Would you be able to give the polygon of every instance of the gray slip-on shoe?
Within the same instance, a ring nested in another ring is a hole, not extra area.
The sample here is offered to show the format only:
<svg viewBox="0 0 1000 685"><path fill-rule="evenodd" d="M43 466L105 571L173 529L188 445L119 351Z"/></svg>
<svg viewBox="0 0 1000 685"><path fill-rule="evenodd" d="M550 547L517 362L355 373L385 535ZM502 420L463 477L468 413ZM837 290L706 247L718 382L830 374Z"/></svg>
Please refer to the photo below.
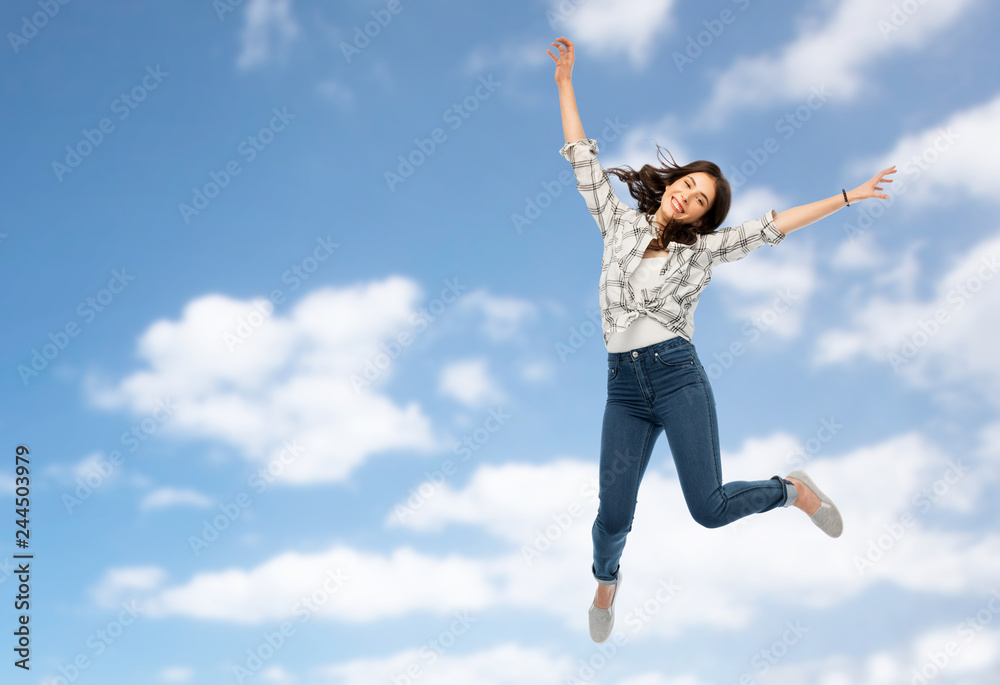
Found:
<svg viewBox="0 0 1000 685"><path fill-rule="evenodd" d="M786 477L798 479L812 490L820 500L821 505L810 517L814 524L828 535L835 538L841 536L843 529L843 520L837 507L815 484L813 480L802 470L794 470Z"/></svg>
<svg viewBox="0 0 1000 685"><path fill-rule="evenodd" d="M620 591L620 586L622 578L622 572L619 570L612 599L612 603L608 609L600 609L593 601L589 611L589 626L590 634L593 640L598 643L603 643L611 634L614 622L614 614L615 604Z"/></svg>

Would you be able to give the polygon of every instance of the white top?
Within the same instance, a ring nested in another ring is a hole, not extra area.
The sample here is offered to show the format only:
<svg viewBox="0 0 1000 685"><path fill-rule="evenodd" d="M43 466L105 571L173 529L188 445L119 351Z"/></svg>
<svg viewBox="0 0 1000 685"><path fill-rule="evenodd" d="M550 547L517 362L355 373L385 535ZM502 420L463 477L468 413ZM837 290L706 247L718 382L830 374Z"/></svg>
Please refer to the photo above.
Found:
<svg viewBox="0 0 1000 685"><path fill-rule="evenodd" d="M637 318L626 326L624 330L613 333L607 344L608 351L613 353L629 351L657 343L678 336L678 334L645 314L643 309ZM634 291L654 288L659 278L659 273L668 258L666 255L657 257L643 258L629 278L629 283Z"/></svg>

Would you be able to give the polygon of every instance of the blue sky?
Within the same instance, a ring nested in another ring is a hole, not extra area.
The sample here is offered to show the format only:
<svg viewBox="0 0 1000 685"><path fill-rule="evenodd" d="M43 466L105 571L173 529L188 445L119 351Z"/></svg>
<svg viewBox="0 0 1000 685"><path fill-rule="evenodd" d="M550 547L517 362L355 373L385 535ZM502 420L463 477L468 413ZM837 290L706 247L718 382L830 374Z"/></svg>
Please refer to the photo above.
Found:
<svg viewBox="0 0 1000 685"><path fill-rule="evenodd" d="M2 501L14 512L16 445L30 448L31 672L4 663L4 682L370 684L587 682L611 685L994 683L1000 671L1000 537L990 492L1000 483L998 323L1000 52L993 37L1000 10L982 0L939 2L533 2L493 4L281 1L142 2L8 2L0 13L4 182L0 187L0 268L5 316ZM711 531L695 524L685 507L665 439L659 439L639 494L613 639L600 648L588 638L591 543L607 352L596 320L601 237L558 152L564 141L549 44L562 34L576 43L574 85L583 125L605 167L655 162L657 142L678 160L713 159L735 185L730 224L839 194L897 163L890 201L862 201L716 272L697 309L694 342L713 382L726 480L757 479L803 467L835 498L846 520L843 537L829 540L797 510L778 510ZM17 622L13 526L0 561L3 630L9 637Z"/></svg>

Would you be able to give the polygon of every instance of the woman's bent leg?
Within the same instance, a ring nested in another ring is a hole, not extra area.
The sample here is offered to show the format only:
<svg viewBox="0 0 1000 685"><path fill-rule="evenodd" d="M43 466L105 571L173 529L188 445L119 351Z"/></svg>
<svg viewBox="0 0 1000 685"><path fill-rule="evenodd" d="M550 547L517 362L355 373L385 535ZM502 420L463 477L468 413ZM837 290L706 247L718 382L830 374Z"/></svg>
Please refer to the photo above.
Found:
<svg viewBox="0 0 1000 685"><path fill-rule="evenodd" d="M687 506L694 520L707 528L717 528L754 513L760 513L793 503L796 493L792 483L776 475L767 480L723 482L715 401L708 377L692 347L692 364L670 368L660 366L661 380L667 381L668 392L657 393L657 415L665 430Z"/></svg>
<svg viewBox="0 0 1000 685"><path fill-rule="evenodd" d="M610 585L617 581L619 560L623 551L627 535L631 530L639 486L657 438L663 429L642 402L634 403L613 400L609 397L605 411L602 429L599 480L599 508L592 530L594 558L592 573L599 583Z"/></svg>

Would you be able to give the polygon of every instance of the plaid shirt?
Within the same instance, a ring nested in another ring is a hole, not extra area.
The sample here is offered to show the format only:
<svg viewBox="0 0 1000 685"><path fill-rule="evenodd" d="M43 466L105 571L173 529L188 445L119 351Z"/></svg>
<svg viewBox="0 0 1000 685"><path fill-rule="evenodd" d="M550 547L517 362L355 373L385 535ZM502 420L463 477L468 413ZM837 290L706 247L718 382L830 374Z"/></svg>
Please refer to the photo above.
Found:
<svg viewBox="0 0 1000 685"><path fill-rule="evenodd" d="M599 291L603 334L606 346L614 333L623 330L644 311L650 317L691 342L694 330L693 316L702 290L711 280L711 270L717 263L737 261L765 244L776 245L786 237L775 226L773 209L761 218L747 221L737 226L721 228L710 234L698 236L696 243L691 246L672 241L668 243L669 256L661 270L656 285L635 291L628 279L639 264L648 245L656 237L655 228L641 211L629 207L616 197L606 172L597 159L598 145L594 139L582 139L564 144L559 153L572 164L578 187L599 227L604 243Z"/></svg>

